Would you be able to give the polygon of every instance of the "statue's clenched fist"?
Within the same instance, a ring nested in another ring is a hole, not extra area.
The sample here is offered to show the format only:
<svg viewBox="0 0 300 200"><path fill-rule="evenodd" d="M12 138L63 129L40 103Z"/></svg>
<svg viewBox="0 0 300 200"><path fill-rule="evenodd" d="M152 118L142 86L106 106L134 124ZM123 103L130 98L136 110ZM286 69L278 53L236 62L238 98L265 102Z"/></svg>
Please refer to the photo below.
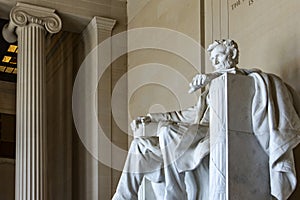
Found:
<svg viewBox="0 0 300 200"><path fill-rule="evenodd" d="M150 116L140 116L138 117L134 120L132 121L130 125L132 130L134 131L139 128L140 125L144 125L150 123L151 121L151 120Z"/></svg>
<svg viewBox="0 0 300 200"><path fill-rule="evenodd" d="M222 74L218 73L214 72L214 73L203 74L199 74L195 75L193 79L192 78L192 82L189 84L190 88L189 93L195 92L197 90L204 87L212 81L210 80L212 80L217 77L221 75Z"/></svg>

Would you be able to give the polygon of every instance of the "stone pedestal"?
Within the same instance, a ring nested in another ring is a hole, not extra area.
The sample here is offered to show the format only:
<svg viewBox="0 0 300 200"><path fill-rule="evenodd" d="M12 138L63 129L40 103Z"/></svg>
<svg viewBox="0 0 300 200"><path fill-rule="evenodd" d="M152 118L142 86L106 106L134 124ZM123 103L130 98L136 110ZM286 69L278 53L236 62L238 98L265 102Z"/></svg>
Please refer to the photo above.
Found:
<svg viewBox="0 0 300 200"><path fill-rule="evenodd" d="M55 14L55 10L26 4L19 3L11 10L10 17L10 22L2 32L8 41L12 42L14 37L11 36L16 32L18 43L18 61L17 92L17 116L16 155L16 199L29 200L42 200L46 199L46 170L45 155L46 151L45 142L46 133L45 86L45 40L47 32L52 33L57 33L61 28L61 19Z"/></svg>
<svg viewBox="0 0 300 200"><path fill-rule="evenodd" d="M210 200L223 200L271 199L269 179L268 157L261 147L253 134L251 120L251 108L254 91L254 86L251 78L243 75L224 74L220 77L212 81L210 89L210 165L209 173L210 179Z"/></svg>

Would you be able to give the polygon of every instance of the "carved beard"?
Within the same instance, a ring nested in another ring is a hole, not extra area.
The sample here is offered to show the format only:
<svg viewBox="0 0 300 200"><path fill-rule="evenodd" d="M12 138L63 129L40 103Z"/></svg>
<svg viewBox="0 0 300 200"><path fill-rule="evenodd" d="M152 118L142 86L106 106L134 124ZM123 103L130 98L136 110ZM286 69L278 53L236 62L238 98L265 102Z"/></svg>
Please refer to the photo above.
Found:
<svg viewBox="0 0 300 200"><path fill-rule="evenodd" d="M234 67L233 64L233 60L229 59L223 63L226 63L224 64L224 68L227 69L233 67Z"/></svg>
<svg viewBox="0 0 300 200"><path fill-rule="evenodd" d="M226 69L233 67L232 64L233 66L233 61L231 60L227 60L219 64L219 67L216 68L217 70Z"/></svg>

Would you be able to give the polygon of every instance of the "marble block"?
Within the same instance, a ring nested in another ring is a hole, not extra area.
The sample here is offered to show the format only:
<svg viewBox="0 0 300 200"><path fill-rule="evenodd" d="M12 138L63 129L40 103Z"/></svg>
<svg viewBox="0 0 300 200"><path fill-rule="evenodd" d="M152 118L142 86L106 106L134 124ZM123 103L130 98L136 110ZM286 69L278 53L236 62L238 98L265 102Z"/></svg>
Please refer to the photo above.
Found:
<svg viewBox="0 0 300 200"><path fill-rule="evenodd" d="M268 156L263 150L253 134L251 120L251 110L252 100L254 93L254 89L253 80L249 77L241 75L231 74L227 73L212 81L210 88L210 166L210 170L209 174L210 178L210 200L223 200L271 199L269 177Z"/></svg>

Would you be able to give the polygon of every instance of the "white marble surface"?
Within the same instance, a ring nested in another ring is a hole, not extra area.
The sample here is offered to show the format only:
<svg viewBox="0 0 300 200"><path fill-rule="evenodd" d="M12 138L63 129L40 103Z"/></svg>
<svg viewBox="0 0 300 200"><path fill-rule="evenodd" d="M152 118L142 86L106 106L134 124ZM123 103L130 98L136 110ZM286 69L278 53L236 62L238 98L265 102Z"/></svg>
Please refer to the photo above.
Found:
<svg viewBox="0 0 300 200"><path fill-rule="evenodd" d="M271 199L269 179L268 157L261 147L253 133L251 121L251 110L252 100L254 92L253 81L250 77L240 75L224 74L212 82L210 90L211 106L211 121L216 123L211 123L210 130L211 141L210 142L210 199L228 199L232 200L249 199Z"/></svg>

